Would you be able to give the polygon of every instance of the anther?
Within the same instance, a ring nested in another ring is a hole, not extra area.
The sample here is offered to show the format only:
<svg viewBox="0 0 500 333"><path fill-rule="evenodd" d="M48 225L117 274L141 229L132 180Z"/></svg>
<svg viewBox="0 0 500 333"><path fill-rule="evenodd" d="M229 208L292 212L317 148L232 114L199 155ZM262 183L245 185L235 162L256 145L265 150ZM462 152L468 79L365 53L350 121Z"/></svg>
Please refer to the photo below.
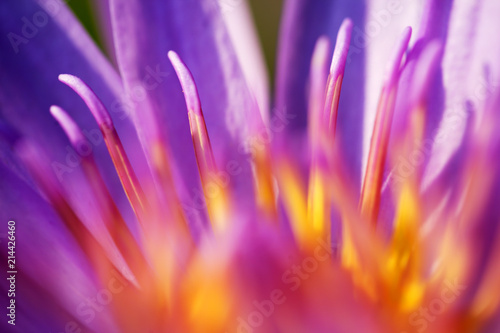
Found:
<svg viewBox="0 0 500 333"><path fill-rule="evenodd" d="M360 200L360 207L362 215L364 216L375 224L378 216L380 201L382 181L389 140L397 90L401 64L404 54L407 49L411 35L411 28L407 27L401 37L389 64L386 76L379 101L369 152L368 160Z"/></svg>

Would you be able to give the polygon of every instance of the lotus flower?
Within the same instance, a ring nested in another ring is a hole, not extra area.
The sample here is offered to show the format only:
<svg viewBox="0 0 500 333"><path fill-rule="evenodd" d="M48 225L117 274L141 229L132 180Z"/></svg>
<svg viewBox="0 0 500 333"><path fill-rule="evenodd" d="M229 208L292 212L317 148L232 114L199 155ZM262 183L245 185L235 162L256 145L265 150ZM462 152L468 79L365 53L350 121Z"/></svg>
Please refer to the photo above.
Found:
<svg viewBox="0 0 500 333"><path fill-rule="evenodd" d="M103 55L63 3L57 0L3 0L0 5L0 120L2 263L7 279L2 282L3 332L394 332L499 332L500 268L495 262L500 251L499 232L500 159L499 108L500 43L492 36L498 28L499 1L351 1L287 0L282 15L275 90L270 104L266 74L247 6L243 1L179 0L113 0L101 2L103 30L116 57L116 68Z"/></svg>

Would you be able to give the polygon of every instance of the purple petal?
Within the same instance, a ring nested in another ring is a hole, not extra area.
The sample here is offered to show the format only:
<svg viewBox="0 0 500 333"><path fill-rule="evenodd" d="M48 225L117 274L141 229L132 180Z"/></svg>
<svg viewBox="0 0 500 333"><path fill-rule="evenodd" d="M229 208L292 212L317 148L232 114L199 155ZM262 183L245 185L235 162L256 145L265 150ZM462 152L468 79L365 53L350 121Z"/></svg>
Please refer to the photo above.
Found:
<svg viewBox="0 0 500 333"><path fill-rule="evenodd" d="M22 180L13 173L8 166L0 162L0 217L7 233L7 221L15 221L16 252L16 266L18 273L16 281L16 301L18 316L16 323L16 327L26 328L19 331L30 332L35 330L28 330L29 322L38 323L42 327L46 327L58 331L63 331L67 321L82 322L85 318L77 314L77 307L88 297L95 295L99 289L99 285L95 283L93 271L81 250L63 225L59 217L50 205ZM89 326L95 330L110 329L109 314L104 314L97 316ZM0 239L2 246L2 259L7 263L6 253L7 237ZM43 303L36 301L45 296ZM48 317L43 319L42 314ZM38 294L34 295L37 290Z"/></svg>
<svg viewBox="0 0 500 333"><path fill-rule="evenodd" d="M266 121L269 117L269 80L261 49L260 42L256 33L252 15L248 3L244 0L226 3L220 2L222 7L223 17L227 27L228 32L235 49L242 70L251 92L256 98L262 118Z"/></svg>
<svg viewBox="0 0 500 333"><path fill-rule="evenodd" d="M56 104L65 108L88 136L89 144L99 163L100 168L115 199L126 216L133 216L105 147L98 127L80 97L57 80L60 73L71 73L79 76L88 84L93 87L106 106L111 112L120 133L127 134L124 138L129 154L139 151L136 137L132 134L134 130L120 108L121 82L116 73L83 29L63 3L52 1L21 1L7 0L0 3L0 50L0 92L1 118L22 136L37 142L46 149L54 171L79 211L87 211L87 200L81 188L85 183L80 165L80 156L71 147L64 133L49 113L50 106ZM141 164L142 158L132 158L138 170L146 170Z"/></svg>
<svg viewBox="0 0 500 333"><path fill-rule="evenodd" d="M454 155L459 149L469 121L469 114L467 110L467 103L472 104L474 110L480 110L488 97L494 90L500 86L500 41L496 38L492 38L492 32L500 29L500 22L496 16L500 6L497 1L466 2L457 0L453 4L449 19L449 23L442 65L443 73L443 84L445 88L443 115L439 124L433 132L433 149L425 177L425 183L428 185L439 176Z"/></svg>
<svg viewBox="0 0 500 333"><path fill-rule="evenodd" d="M140 138L147 156L151 159L151 144L156 140L163 140L170 143L175 165L182 178L184 185L189 193L180 193L181 200L190 207L201 189L189 128L186 106L180 86L167 57L168 51L173 50L184 60L196 81L215 158L221 171L236 163L241 172L232 176L230 186L248 199L239 201L248 205L252 200L248 200L252 195L251 171L245 157L238 149L248 133L247 125L258 113L250 94L216 1L193 1L179 0L167 1L111 0L111 12L119 67L127 90L131 98ZM199 210L187 212L197 214Z"/></svg>

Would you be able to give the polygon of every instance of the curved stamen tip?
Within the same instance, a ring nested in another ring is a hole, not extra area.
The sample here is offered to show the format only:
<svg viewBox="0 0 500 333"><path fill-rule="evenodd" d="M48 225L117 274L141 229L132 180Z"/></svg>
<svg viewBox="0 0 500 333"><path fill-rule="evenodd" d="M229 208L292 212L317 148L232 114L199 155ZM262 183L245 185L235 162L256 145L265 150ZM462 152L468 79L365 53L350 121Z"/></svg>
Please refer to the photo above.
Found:
<svg viewBox="0 0 500 333"><path fill-rule="evenodd" d="M398 73L404 53L405 53L408 47L412 32L412 28L408 26L404 30L399 39L393 54L388 64L386 76L387 87L393 84L398 75Z"/></svg>
<svg viewBox="0 0 500 333"><path fill-rule="evenodd" d="M335 48L330 70L331 74L337 76L340 74L336 72L341 68L345 68L345 64L348 54L349 46L353 27L353 23L350 18L346 18L342 23L339 29L337 36Z"/></svg>
<svg viewBox="0 0 500 333"><path fill-rule="evenodd" d="M312 63L313 67L323 67L325 61L328 56L329 51L330 47L330 41L328 37L323 35L323 36L319 37L316 43L313 53Z"/></svg>
<svg viewBox="0 0 500 333"><path fill-rule="evenodd" d="M60 125L68 137L70 141L73 145L77 145L82 142L85 142L85 138L83 134L78 126L74 121L67 113L65 110L58 106L54 105L50 107L50 113Z"/></svg>
<svg viewBox="0 0 500 333"><path fill-rule="evenodd" d="M353 24L353 23L351 19L352 18L346 17L343 21L339 29L339 34L341 34L344 32L352 30Z"/></svg>
<svg viewBox="0 0 500 333"><path fill-rule="evenodd" d="M185 64L174 51L169 51L168 56L173 66L182 87L188 111L190 126L195 145L200 145L201 149L197 154L203 155L204 159L208 159L210 165L214 164L212 160L213 160L211 147L201 106L197 89L195 82L191 73Z"/></svg>
<svg viewBox="0 0 500 333"><path fill-rule="evenodd" d="M187 106L189 112L194 112L199 115L201 111L198 93L193 77L191 73L184 62L180 58L177 53L172 50L168 52L168 57L172 64L182 87L186 102Z"/></svg>
<svg viewBox="0 0 500 333"><path fill-rule="evenodd" d="M108 112L101 101L87 84L86 84L79 78L75 76L68 74L60 74L58 77L59 81L66 84L76 92L83 100L90 110L99 125L101 129L105 129L110 130L114 128L111 118Z"/></svg>
<svg viewBox="0 0 500 333"><path fill-rule="evenodd" d="M351 19L349 18L345 18L342 23L339 29L337 40L343 43L340 43L344 45L350 42L350 39L353 27L353 23Z"/></svg>

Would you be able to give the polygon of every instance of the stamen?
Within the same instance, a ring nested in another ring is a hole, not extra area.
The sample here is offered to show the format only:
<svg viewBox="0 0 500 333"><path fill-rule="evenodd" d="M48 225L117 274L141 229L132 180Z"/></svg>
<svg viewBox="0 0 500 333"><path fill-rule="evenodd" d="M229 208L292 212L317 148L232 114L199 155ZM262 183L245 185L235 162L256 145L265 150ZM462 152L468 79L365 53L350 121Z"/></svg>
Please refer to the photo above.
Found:
<svg viewBox="0 0 500 333"><path fill-rule="evenodd" d="M341 88L343 78L348 54L353 24L351 20L348 18L343 21L337 36L336 44L330 69L330 74L328 79L325 106L324 112L328 122L327 122L329 131L333 136L335 135L336 125Z"/></svg>
<svg viewBox="0 0 500 333"><path fill-rule="evenodd" d="M228 201L228 197L225 189L221 188L218 194L214 195L209 193L207 188L213 178L217 176L218 171L215 161L199 99L199 97L195 82L190 71L174 51L169 51L168 56L180 81L183 91L187 107L190 127L196 157L209 214L214 230L222 230L226 228L228 221L228 214L229 208Z"/></svg>
<svg viewBox="0 0 500 333"><path fill-rule="evenodd" d="M314 49L310 68L310 87L308 114L309 116L309 131L311 142L313 146L318 144L321 136L322 116L324 108L325 94L325 89L327 78L327 64L330 51L330 43L327 37L323 36L318 39L318 40Z"/></svg>
<svg viewBox="0 0 500 333"><path fill-rule="evenodd" d="M330 206L328 198L326 196L327 191L325 189L325 178L323 172L317 167L315 167L310 174L308 194L308 222L311 227L312 225L313 230L320 233L327 233L330 229L329 218Z"/></svg>
<svg viewBox="0 0 500 333"><path fill-rule="evenodd" d="M311 87L309 111L309 132L311 148L311 164L308 189L307 206L307 216L308 226L317 232L322 233L329 230L326 219L329 214L329 205L325 195L326 192L324 186L323 173L319 164L320 159L324 148L324 130L323 118L325 95L325 89L327 78L326 74L329 54L329 40L325 37L320 37L316 44L311 63L310 75Z"/></svg>
<svg viewBox="0 0 500 333"><path fill-rule="evenodd" d="M145 225L145 216L148 209L148 203L141 186L128 159L120 139L112 122L110 115L102 103L92 90L80 78L67 74L61 74L58 79L73 89L83 100L89 108L100 128L112 160L126 194L133 209L140 222Z"/></svg>
<svg viewBox="0 0 500 333"><path fill-rule="evenodd" d="M408 27L403 33L393 56L389 64L389 66L379 101L369 153L361 195L360 204L361 214L367 218L375 224L377 219L379 210L382 181L388 144L391 131L391 126L393 115L400 71L399 71L404 54L408 46L411 35L411 28Z"/></svg>
<svg viewBox="0 0 500 333"><path fill-rule="evenodd" d="M307 203L306 190L301 181L300 173L295 169L293 164L287 159L282 157L277 160L277 169L280 172L276 174L280 185L281 193L280 199L286 211L291 224L294 235L297 242L302 245L311 245L314 241L314 236L311 232L311 229L307 222Z"/></svg>
<svg viewBox="0 0 500 333"><path fill-rule="evenodd" d="M111 196L99 171L92 154L82 158L82 167L96 197L96 203L98 204L100 213L103 217L109 232L118 249L129 265L141 285L145 283L144 278L148 276L149 267L146 262L139 247L121 215ZM67 113L61 108L57 106L51 106L50 111L53 116L58 122L70 140L72 145L75 150L87 144L85 137L79 127Z"/></svg>
<svg viewBox="0 0 500 333"><path fill-rule="evenodd" d="M68 74L60 74L58 77L59 80L67 85L75 91L83 100L90 110L100 127L107 130L112 131L114 128L111 118L108 112L100 100L91 89L79 78L75 76Z"/></svg>
<svg viewBox="0 0 500 333"><path fill-rule="evenodd" d="M310 128L312 159L310 174L308 196L308 221L315 231L322 233L329 233L329 224L326 223L330 212L330 201L326 196L324 174L319 162L322 157L322 150L328 149L333 142L327 138L333 139L335 135L336 124L341 87L347 58L353 22L349 19L345 19L340 27L332 60L328 80L324 76L328 54L328 40L320 38L316 45L311 65L311 87L312 93L310 97ZM326 83L326 94L324 89Z"/></svg>

